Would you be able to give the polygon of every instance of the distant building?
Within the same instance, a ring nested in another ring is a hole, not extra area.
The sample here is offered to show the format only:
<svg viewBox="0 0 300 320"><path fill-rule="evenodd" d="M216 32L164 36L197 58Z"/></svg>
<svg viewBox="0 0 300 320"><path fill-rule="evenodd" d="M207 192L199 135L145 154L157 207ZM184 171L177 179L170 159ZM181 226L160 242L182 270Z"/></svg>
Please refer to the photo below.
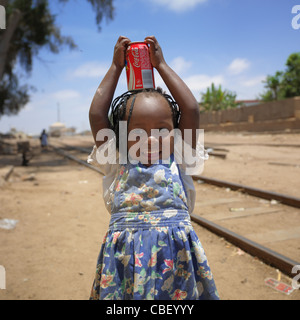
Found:
<svg viewBox="0 0 300 320"><path fill-rule="evenodd" d="M257 105L262 103L262 101L260 100L237 100L236 102L238 105L238 107L243 107L243 106L245 107Z"/></svg>
<svg viewBox="0 0 300 320"><path fill-rule="evenodd" d="M49 133L50 137L51 137L70 136L75 134L76 132L76 128L72 127L68 128L65 126L65 124L58 122L54 123L49 127Z"/></svg>
<svg viewBox="0 0 300 320"><path fill-rule="evenodd" d="M237 108L246 107L258 105L264 102L260 100L236 100L235 103L238 104L234 107ZM213 111L215 110L209 110L211 111L205 110L204 106L200 103L199 104L199 109L201 113ZM220 111L222 111L221 109Z"/></svg>
<svg viewBox="0 0 300 320"><path fill-rule="evenodd" d="M58 122L54 123L49 127L49 135L52 137L59 137L63 135L63 133L66 129L66 128L65 124Z"/></svg>

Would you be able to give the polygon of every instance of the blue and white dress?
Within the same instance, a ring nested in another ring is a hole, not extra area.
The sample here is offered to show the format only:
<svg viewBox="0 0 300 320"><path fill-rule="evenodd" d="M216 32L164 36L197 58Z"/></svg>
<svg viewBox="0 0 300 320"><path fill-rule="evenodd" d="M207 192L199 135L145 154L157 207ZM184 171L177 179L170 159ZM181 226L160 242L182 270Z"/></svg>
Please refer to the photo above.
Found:
<svg viewBox="0 0 300 320"><path fill-rule="evenodd" d="M218 300L219 298L213 277L203 248L191 224L189 212L193 206L194 196L191 177L185 176L172 155L167 164L160 161L148 167L141 164L109 165L102 167L105 175L103 179L104 188L104 199L107 207L111 214L109 229L104 239L98 259L96 274L91 293L90 299L95 300L198 300ZM98 151L95 146L93 151L89 158L88 162L96 165L96 155Z"/></svg>

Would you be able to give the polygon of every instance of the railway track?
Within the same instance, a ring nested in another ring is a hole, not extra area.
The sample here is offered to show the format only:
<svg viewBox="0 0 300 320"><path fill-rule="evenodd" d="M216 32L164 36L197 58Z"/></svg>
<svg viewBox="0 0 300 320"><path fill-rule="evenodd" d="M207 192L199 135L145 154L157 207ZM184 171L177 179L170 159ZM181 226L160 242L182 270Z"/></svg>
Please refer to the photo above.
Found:
<svg viewBox="0 0 300 320"><path fill-rule="evenodd" d="M191 216L191 220L230 242L249 254L274 267L290 277L294 277L292 270L295 265L300 265L300 199L298 198L223 181L209 178L202 176L194 177L197 196L194 212ZM99 173L101 173L98 169L90 165L86 162L86 158L91 149L86 147L63 144L56 141L49 146L56 152L62 156L79 163Z"/></svg>

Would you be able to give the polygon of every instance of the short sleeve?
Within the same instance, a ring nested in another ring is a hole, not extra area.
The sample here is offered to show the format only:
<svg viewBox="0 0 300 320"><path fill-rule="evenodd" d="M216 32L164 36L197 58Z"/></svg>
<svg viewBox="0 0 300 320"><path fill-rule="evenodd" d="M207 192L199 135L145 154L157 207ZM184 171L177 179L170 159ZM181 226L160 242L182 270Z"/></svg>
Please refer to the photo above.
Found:
<svg viewBox="0 0 300 320"><path fill-rule="evenodd" d="M174 139L174 152L175 160L179 166L181 177L185 190L188 202L189 212L192 213L194 209L196 197L196 193L192 176L199 175L203 172L204 166L205 161L209 159L208 153L204 147L204 130L199 129L198 136L196 146L196 150L191 147L191 145L184 141L181 134L180 130L175 132Z"/></svg>
<svg viewBox="0 0 300 320"><path fill-rule="evenodd" d="M119 154L115 147L115 141L112 139L101 145L98 149L95 145L92 151L87 160L88 163L96 167L101 171L104 176L102 180L103 190L103 199L105 203L106 208L110 214L111 212L111 203L113 195L117 172L119 167L118 162Z"/></svg>
<svg viewBox="0 0 300 320"><path fill-rule="evenodd" d="M205 161L209 159L208 153L204 147L204 130L199 129L196 146L196 149L193 149L190 144L184 141L180 132L176 131L174 138L175 138L174 153L176 162L181 166L181 169L185 175L193 176L196 175L201 175L203 171Z"/></svg>
<svg viewBox="0 0 300 320"><path fill-rule="evenodd" d="M188 175L186 175L182 166L180 165L178 165L180 172L181 179L186 193L187 201L187 203L189 210L190 215L193 212L195 204L196 198L196 192L192 176Z"/></svg>
<svg viewBox="0 0 300 320"><path fill-rule="evenodd" d="M119 158L119 153L116 148L116 140L117 139L113 138L103 144L98 148L94 146L92 151L87 160L88 163L98 168L105 176L110 174L112 171L116 171L117 170L116 166L118 162Z"/></svg>

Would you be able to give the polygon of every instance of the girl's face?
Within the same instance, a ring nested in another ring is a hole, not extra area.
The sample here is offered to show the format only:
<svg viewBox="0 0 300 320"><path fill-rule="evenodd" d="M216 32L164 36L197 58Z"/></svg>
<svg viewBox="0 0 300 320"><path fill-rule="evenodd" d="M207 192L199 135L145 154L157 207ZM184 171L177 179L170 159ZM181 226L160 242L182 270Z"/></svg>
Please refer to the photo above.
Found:
<svg viewBox="0 0 300 320"><path fill-rule="evenodd" d="M172 113L171 109L165 98L157 94L146 95L144 94L139 94L136 99L128 128L128 152L132 159L137 159L146 166L149 166L160 159L164 160L169 158L174 150L174 138L172 132L174 128ZM127 106L127 110L125 120L128 120L128 115L132 99L129 99Z"/></svg>

